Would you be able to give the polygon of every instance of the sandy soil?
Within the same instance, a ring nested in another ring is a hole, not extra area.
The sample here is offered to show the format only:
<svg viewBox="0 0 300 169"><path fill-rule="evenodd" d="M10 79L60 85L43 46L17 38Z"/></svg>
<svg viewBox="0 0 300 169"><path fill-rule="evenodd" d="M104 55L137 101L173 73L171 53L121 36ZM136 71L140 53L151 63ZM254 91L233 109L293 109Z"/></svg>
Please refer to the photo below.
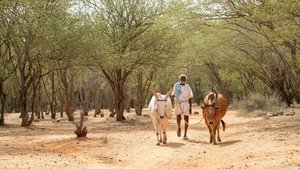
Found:
<svg viewBox="0 0 300 169"><path fill-rule="evenodd" d="M75 125L63 118L58 122L53 122L48 115L45 119L34 123L34 126L27 128L19 127L20 121L19 114L10 114L6 115L6 127L0 127L0 168L14 169L18 168L35 169L65 168L96 169L100 168L123 169L139 168L152 169L162 168L183 169L187 168L192 169L201 168L205 169L246 168L295 169L300 168L300 112L297 108L295 116L280 116L267 118L238 116L238 111L228 111L224 119L227 125L226 132L221 131L221 138L223 142L216 145L208 144L209 137L207 129L203 121L199 124L194 125L201 119L201 115L192 115L190 121L191 125L188 134L189 140L184 140L176 136L176 126L174 116L169 122L168 133L168 144L159 146L156 145L156 138L150 118L148 115L137 117L134 112L130 113L126 113L127 121L120 123L111 118L108 118L108 112L105 112L105 118L89 116L84 124L88 127L88 134L86 139L77 139L74 133ZM77 113L75 122L79 122L79 116Z"/></svg>

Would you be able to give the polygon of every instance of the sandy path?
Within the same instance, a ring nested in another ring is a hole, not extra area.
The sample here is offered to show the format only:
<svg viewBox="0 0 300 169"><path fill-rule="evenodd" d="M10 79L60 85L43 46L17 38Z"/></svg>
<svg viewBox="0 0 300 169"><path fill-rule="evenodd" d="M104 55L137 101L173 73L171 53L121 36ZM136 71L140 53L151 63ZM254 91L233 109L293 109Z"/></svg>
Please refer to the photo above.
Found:
<svg viewBox="0 0 300 169"><path fill-rule="evenodd" d="M221 133L221 138L223 142L217 145L208 144L208 133L203 121L196 125L190 125L188 142L176 136L176 128L174 116L170 121L168 131L168 141L167 145L155 146L155 135L149 116L136 117L133 113L127 114L128 120L122 123L117 122L113 119L107 118L94 117L90 116L86 122L89 130L88 138L84 140L77 140L73 134L74 124L70 123L63 119L59 122L53 122L50 120L45 120L35 123L36 127L26 128L21 128L16 125L19 124L18 114L9 114L6 121L8 126L0 128L0 168L7 168L11 169L20 168L108 168L116 169L133 168L145 168L149 169L164 168L180 169L187 168L213 168L278 168L293 169L300 168L300 112L297 112L295 117L287 116L273 117L268 120L261 118L238 117L236 111L229 111L224 118L227 125L226 131ZM201 117L201 115L192 115L190 120L192 124L196 123Z"/></svg>

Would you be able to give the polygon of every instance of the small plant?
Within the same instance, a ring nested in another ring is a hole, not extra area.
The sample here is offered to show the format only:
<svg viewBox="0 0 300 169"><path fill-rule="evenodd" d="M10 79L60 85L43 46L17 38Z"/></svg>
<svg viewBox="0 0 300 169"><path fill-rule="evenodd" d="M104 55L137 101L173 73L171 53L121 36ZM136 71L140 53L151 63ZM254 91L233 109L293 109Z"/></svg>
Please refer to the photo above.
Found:
<svg viewBox="0 0 300 169"><path fill-rule="evenodd" d="M85 126L83 126L84 117L84 113L81 112L80 116L81 116L80 120L80 124L78 124L80 125L76 124L77 131L76 129L74 132L77 136L78 138L82 137L86 137L87 133L87 127Z"/></svg>

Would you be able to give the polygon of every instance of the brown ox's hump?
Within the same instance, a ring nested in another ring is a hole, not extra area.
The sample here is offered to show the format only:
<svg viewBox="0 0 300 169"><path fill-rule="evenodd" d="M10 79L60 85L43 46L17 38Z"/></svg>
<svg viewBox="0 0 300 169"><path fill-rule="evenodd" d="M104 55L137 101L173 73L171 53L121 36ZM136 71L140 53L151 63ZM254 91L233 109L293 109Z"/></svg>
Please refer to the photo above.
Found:
<svg viewBox="0 0 300 169"><path fill-rule="evenodd" d="M222 94L218 94L218 101L217 103L219 107L220 116L222 119L225 115L228 108L228 101Z"/></svg>

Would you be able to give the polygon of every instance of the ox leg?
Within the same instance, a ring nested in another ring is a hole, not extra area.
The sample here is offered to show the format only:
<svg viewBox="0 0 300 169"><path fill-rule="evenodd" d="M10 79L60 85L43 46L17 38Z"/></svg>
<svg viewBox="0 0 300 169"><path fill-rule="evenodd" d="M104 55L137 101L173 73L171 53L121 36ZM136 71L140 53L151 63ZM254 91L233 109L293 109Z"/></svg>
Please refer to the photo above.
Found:
<svg viewBox="0 0 300 169"><path fill-rule="evenodd" d="M160 133L159 128L159 121L156 121L155 119L151 120L153 121L153 125L155 130L157 141L157 143L155 144L160 145L160 141L159 137Z"/></svg>
<svg viewBox="0 0 300 169"><path fill-rule="evenodd" d="M157 145L160 145L160 141L159 137L160 133L158 132L156 132L157 140Z"/></svg>
<svg viewBox="0 0 300 169"><path fill-rule="evenodd" d="M157 139L157 145L161 145L160 144L162 141L162 133L160 132L162 132L161 128L161 124L162 123L158 122L159 123L157 127L157 133L156 131Z"/></svg>
<svg viewBox="0 0 300 169"><path fill-rule="evenodd" d="M167 128L168 119L165 119L163 123L162 129L163 135L163 144L166 144L167 140L166 128Z"/></svg>
<svg viewBox="0 0 300 169"><path fill-rule="evenodd" d="M166 144L167 140L167 138L166 131L163 131L163 144Z"/></svg>
<svg viewBox="0 0 300 169"><path fill-rule="evenodd" d="M220 126L220 122L219 121L216 125L216 130L217 134L216 132L217 136L217 141L220 142L221 142L219 131Z"/></svg>
<svg viewBox="0 0 300 169"><path fill-rule="evenodd" d="M163 134L161 129L160 132L160 137L159 142L162 143L163 141Z"/></svg>
<svg viewBox="0 0 300 169"><path fill-rule="evenodd" d="M214 127L212 131L212 142L215 146L217 144L216 139L216 130L218 129Z"/></svg>
<svg viewBox="0 0 300 169"><path fill-rule="evenodd" d="M162 121L161 120L160 130L159 128L160 138L160 143L164 142L163 141L163 127L164 125Z"/></svg>
<svg viewBox="0 0 300 169"><path fill-rule="evenodd" d="M206 123L209 131L210 137L209 143L212 143L213 141L213 135L212 130L210 126L211 125L209 125Z"/></svg>
<svg viewBox="0 0 300 169"><path fill-rule="evenodd" d="M219 131L219 126L217 129L217 141L220 142L221 142Z"/></svg>
<svg viewBox="0 0 300 169"><path fill-rule="evenodd" d="M213 138L213 132L211 128L209 128L210 135L210 139L209 143L213 143L214 139Z"/></svg>
<svg viewBox="0 0 300 169"><path fill-rule="evenodd" d="M155 144L160 145L160 133L159 126L155 126L155 130L157 139L157 143Z"/></svg>

